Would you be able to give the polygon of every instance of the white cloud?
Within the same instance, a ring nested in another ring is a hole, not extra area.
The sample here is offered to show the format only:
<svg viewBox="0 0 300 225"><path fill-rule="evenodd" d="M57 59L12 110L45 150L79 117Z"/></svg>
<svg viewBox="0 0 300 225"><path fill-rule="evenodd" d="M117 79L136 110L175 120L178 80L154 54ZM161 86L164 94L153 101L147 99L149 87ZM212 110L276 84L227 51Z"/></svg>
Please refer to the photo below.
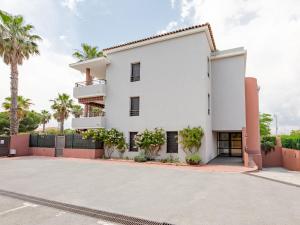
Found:
<svg viewBox="0 0 300 225"><path fill-rule="evenodd" d="M62 3L62 5L68 8L72 13L77 14L77 7L78 3L82 2L83 1L85 0L63 0Z"/></svg>
<svg viewBox="0 0 300 225"><path fill-rule="evenodd" d="M157 32L159 34L161 34L169 32L175 29L176 29L176 28L178 25L179 24L175 21L171 21L166 27L166 28Z"/></svg>
<svg viewBox="0 0 300 225"><path fill-rule="evenodd" d="M67 37L64 35L60 35L59 38L61 40L66 40Z"/></svg>
<svg viewBox="0 0 300 225"><path fill-rule="evenodd" d="M273 114L278 114L280 132L287 132L291 129L300 129L300 80L299 76L300 72L300 41L300 1L296 0L253 0L249 1L241 0L178 0L181 8L180 18L177 25L186 25L199 24L207 22L211 23L218 49L224 49L243 46L248 50L247 61L247 76L256 76L261 87L260 96L260 108L261 112L267 112Z"/></svg>
<svg viewBox="0 0 300 225"><path fill-rule="evenodd" d="M176 0L170 0L171 6L173 10L175 7Z"/></svg>

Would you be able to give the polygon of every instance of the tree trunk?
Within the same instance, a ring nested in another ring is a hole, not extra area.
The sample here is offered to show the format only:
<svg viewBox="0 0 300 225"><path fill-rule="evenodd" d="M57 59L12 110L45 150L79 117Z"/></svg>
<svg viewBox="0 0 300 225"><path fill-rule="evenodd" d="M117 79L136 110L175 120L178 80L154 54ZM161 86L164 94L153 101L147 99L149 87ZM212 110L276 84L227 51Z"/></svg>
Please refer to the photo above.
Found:
<svg viewBox="0 0 300 225"><path fill-rule="evenodd" d="M64 117L61 117L60 122L60 133L63 134L64 132Z"/></svg>
<svg viewBox="0 0 300 225"><path fill-rule="evenodd" d="M11 63L11 99L10 118L10 134L13 135L14 135L18 133L19 126L18 113L17 115L18 107L17 99L18 97L18 71L17 62L12 61L14 62Z"/></svg>
<svg viewBox="0 0 300 225"><path fill-rule="evenodd" d="M45 133L45 123L43 123L43 133Z"/></svg>

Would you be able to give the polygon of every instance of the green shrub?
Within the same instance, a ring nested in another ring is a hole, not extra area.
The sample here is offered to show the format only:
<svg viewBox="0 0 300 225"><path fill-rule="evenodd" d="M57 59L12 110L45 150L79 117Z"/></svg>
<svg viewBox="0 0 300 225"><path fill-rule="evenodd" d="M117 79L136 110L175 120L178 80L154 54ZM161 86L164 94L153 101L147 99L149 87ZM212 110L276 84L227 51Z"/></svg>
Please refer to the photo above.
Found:
<svg viewBox="0 0 300 225"><path fill-rule="evenodd" d="M119 153L121 158L122 157L128 146L125 139L123 132L121 132L114 128L107 130L105 128L101 128L99 129L90 129L83 133L83 137L84 139L88 139L90 138L97 141L101 141L104 143L105 153L106 158L111 158L112 154L116 149Z"/></svg>
<svg viewBox="0 0 300 225"><path fill-rule="evenodd" d="M276 137L274 136L263 136L261 139L261 148L263 152L264 150L265 154L266 154L272 150L274 150L276 143Z"/></svg>
<svg viewBox="0 0 300 225"><path fill-rule="evenodd" d="M134 157L134 161L137 162L146 162L147 160L147 156L146 158L145 154L142 154L142 153Z"/></svg>
<svg viewBox="0 0 300 225"><path fill-rule="evenodd" d="M190 165L197 165L201 162L201 158L199 154L194 154L196 153L188 155L187 155L185 159L186 159L186 162Z"/></svg>
<svg viewBox="0 0 300 225"><path fill-rule="evenodd" d="M158 153L161 148L161 147L165 142L165 134L164 130L159 128L156 128L152 131L147 129L144 131L140 133L138 133L135 137L135 144L138 148L143 150L146 156L150 159L154 159L155 157Z"/></svg>
<svg viewBox="0 0 300 225"><path fill-rule="evenodd" d="M171 153L167 158L159 160L163 163L179 163L180 161L178 157L174 157Z"/></svg>
<svg viewBox="0 0 300 225"><path fill-rule="evenodd" d="M282 135L281 137L281 141L282 145L284 148L288 148L293 149L300 150L300 138L299 136L287 135Z"/></svg>
<svg viewBox="0 0 300 225"><path fill-rule="evenodd" d="M180 141L179 143L181 144L186 154L193 154L199 151L202 142L201 142L204 135L204 132L202 128L200 127L196 127L192 128L188 127L180 131L179 130Z"/></svg>

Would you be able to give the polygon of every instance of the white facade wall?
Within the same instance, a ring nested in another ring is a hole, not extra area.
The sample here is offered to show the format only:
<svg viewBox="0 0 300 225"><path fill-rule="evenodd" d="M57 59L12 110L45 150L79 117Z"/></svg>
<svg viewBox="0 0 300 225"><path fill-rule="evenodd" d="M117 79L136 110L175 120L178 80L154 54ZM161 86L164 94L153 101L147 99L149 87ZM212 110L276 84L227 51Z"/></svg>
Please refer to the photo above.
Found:
<svg viewBox="0 0 300 225"><path fill-rule="evenodd" d="M177 38L123 51L112 53L107 56L111 63L107 68L106 77L107 81L106 94L106 128L116 128L124 132L128 140L129 132L137 132L142 131L147 128L152 129L156 127L160 127L167 131L177 131L188 126L201 126L205 131L205 135L200 152L204 163L215 157L211 152L215 145L212 133L210 116L208 115L207 96L210 91L210 79L207 75L207 58L210 54L210 50L207 39L204 32L183 37ZM130 97L140 96L140 116L129 117L129 111ZM140 81L130 83L131 63L140 62L141 66L140 77ZM166 146L163 146L161 153L161 158L167 157ZM185 155L179 145L179 159L184 160ZM133 157L138 153L126 152L125 156Z"/></svg>
<svg viewBox="0 0 300 225"><path fill-rule="evenodd" d="M245 71L246 55L244 54L242 55L234 56L222 58L218 58L211 61L212 79L212 129L215 131L241 131L243 127L245 127L246 122L245 115Z"/></svg>

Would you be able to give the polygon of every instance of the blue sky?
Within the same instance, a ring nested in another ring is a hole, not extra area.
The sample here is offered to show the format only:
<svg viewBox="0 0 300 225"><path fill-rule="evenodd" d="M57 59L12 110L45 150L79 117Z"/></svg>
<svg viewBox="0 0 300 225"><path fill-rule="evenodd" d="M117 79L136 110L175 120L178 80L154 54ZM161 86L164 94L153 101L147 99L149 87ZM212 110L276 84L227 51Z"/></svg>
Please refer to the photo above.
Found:
<svg viewBox="0 0 300 225"><path fill-rule="evenodd" d="M41 55L26 61L20 69L20 94L33 100L35 110L45 109L50 110L50 104L49 100L55 98L58 92L71 94L75 82L81 81L85 78L78 72L71 69L68 65L76 60L71 56L74 49L80 48L80 43L84 42L104 48L117 44L188 26L209 22L212 26L217 48L221 50L242 46L247 49L247 75L257 77L261 88L260 93L260 111L278 115L280 133L287 132L292 129L300 129L300 40L300 0L294 0L175 0L29 0L0 0L0 9L4 10L13 14L22 14L27 22L33 24L36 28L35 32L44 38L40 45ZM9 93L9 68L0 60L0 103ZM56 122L52 120L50 126L56 126ZM71 126L69 120L66 126Z"/></svg>
<svg viewBox="0 0 300 225"><path fill-rule="evenodd" d="M121 42L138 39L147 36L155 34L159 30L164 28L169 21L177 18L180 13L180 8L172 8L170 1L166 0L131 0L127 1L113 0L109 0L101 1L97 0L77 1L63 1L57 0L52 3L57 13L50 12L46 12L39 23L36 26L37 31L52 42L57 51L61 51L65 53L71 54L73 50L83 42L89 43L103 48L108 47ZM65 42L68 42L67 46Z"/></svg>

